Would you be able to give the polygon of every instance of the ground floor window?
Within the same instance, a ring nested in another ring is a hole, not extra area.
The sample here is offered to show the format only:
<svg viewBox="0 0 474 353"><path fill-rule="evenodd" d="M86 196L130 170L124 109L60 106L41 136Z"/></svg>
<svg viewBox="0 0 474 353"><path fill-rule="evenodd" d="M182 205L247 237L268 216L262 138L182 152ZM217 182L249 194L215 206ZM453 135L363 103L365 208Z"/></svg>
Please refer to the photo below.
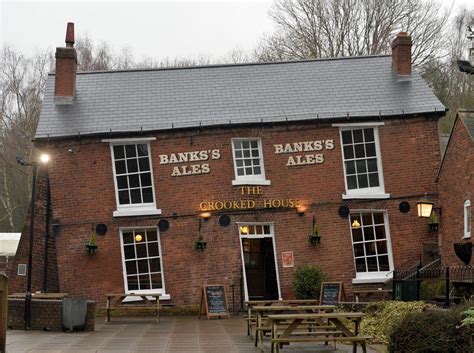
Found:
<svg viewBox="0 0 474 353"><path fill-rule="evenodd" d="M393 263L388 224L388 217L386 212L364 211L351 213L350 224L353 252L356 274L356 280L381 280L388 279L393 269Z"/></svg>
<svg viewBox="0 0 474 353"><path fill-rule="evenodd" d="M126 293L135 292L154 292L165 293L164 281L159 236L157 228L132 228L128 229L121 229L121 239L124 281L125 289Z"/></svg>

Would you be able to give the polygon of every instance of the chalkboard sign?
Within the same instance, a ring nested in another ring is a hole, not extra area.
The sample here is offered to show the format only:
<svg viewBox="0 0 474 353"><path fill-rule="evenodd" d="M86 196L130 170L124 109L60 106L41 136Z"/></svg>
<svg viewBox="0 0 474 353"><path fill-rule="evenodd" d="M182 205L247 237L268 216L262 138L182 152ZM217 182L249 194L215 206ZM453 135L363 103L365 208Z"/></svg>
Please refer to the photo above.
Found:
<svg viewBox="0 0 474 353"><path fill-rule="evenodd" d="M320 305L334 305L338 304L343 296L343 286L342 282L323 282L321 286Z"/></svg>
<svg viewBox="0 0 474 353"><path fill-rule="evenodd" d="M215 317L229 317L226 300L226 294L225 289L223 285L207 285L202 288L201 300L201 304L199 318L203 315L207 315L208 318Z"/></svg>

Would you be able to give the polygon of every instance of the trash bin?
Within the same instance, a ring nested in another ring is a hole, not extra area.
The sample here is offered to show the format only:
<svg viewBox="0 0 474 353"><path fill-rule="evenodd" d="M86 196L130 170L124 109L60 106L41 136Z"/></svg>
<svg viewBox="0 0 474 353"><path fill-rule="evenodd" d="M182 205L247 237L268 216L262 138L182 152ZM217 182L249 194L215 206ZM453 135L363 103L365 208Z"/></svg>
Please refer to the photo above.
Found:
<svg viewBox="0 0 474 353"><path fill-rule="evenodd" d="M67 331L81 330L85 329L86 322L87 306L87 300L83 299L64 298L62 305L62 319L63 329Z"/></svg>

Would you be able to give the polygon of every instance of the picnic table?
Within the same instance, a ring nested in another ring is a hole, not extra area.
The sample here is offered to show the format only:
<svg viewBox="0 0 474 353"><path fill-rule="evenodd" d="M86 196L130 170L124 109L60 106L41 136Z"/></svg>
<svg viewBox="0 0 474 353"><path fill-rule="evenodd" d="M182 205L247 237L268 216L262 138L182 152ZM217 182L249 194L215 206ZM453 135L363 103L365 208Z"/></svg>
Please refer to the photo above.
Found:
<svg viewBox="0 0 474 353"><path fill-rule="evenodd" d="M159 301L160 293L148 293L144 294L132 293L120 293L118 294L106 294L106 323L110 322L111 314L114 311L120 311L126 313L136 311L154 311L156 319L156 323L159 323L159 312L160 306ZM142 302L140 303L122 302L127 297L137 297L141 298ZM149 297L155 298L154 300L150 300Z"/></svg>
<svg viewBox="0 0 474 353"><path fill-rule="evenodd" d="M248 313L247 315L247 335L251 336L252 327L256 325L256 316L253 310L253 306L283 306L288 305L286 306L303 305L318 305L319 300L313 299L294 299L292 300L257 300L245 301L245 306L246 304Z"/></svg>
<svg viewBox="0 0 474 353"><path fill-rule="evenodd" d="M267 319L271 325L271 353L278 353L283 344L310 342L322 342L335 341L348 341L353 343L353 353L357 352L357 344L360 344L364 353L366 353L366 348L367 340L371 337L363 336L359 336L359 328L360 322L365 315L364 313L356 312L334 312L330 313L283 314L273 315L269 315ZM354 329L353 331L343 323L344 319L354 322ZM316 323L312 327L307 324L312 322ZM332 327L328 329L329 324Z"/></svg>
<svg viewBox="0 0 474 353"><path fill-rule="evenodd" d="M334 306L322 305L283 305L281 306L254 306L253 309L256 315L256 329L255 346L259 347L260 350L263 350L263 340L265 333L271 333L271 321L266 319L272 314L293 313L308 313L331 312L337 307ZM334 326L325 328L329 329Z"/></svg>
<svg viewBox="0 0 474 353"><path fill-rule="evenodd" d="M382 293L384 296L392 293L392 290L386 289L379 288L375 289L355 290L353 290L354 299L357 304L359 301L360 295L365 295L368 297L369 297L374 294L378 294Z"/></svg>
<svg viewBox="0 0 474 353"><path fill-rule="evenodd" d="M68 296L68 294L66 293L31 293L33 299L62 299ZM25 298L25 293L13 293L9 295L8 294L8 298L16 299L20 299Z"/></svg>

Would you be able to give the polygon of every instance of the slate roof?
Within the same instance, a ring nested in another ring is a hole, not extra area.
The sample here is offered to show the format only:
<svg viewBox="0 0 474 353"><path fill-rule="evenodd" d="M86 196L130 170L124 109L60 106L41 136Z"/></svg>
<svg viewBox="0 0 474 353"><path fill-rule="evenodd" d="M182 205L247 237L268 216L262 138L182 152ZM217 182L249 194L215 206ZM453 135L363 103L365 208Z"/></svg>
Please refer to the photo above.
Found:
<svg viewBox="0 0 474 353"><path fill-rule="evenodd" d="M460 118L461 118L465 125L467 129L472 140L474 141L474 111L459 111L458 113Z"/></svg>
<svg viewBox="0 0 474 353"><path fill-rule="evenodd" d="M189 68L93 72L77 73L76 96L73 105L55 105L54 100L54 74L50 74L47 81L41 114L36 134L36 139L96 134L160 130L207 126L320 119L383 117L445 111L444 107L418 73L414 72L410 79L399 78L391 71L391 56L374 56L267 63L204 66Z"/></svg>

